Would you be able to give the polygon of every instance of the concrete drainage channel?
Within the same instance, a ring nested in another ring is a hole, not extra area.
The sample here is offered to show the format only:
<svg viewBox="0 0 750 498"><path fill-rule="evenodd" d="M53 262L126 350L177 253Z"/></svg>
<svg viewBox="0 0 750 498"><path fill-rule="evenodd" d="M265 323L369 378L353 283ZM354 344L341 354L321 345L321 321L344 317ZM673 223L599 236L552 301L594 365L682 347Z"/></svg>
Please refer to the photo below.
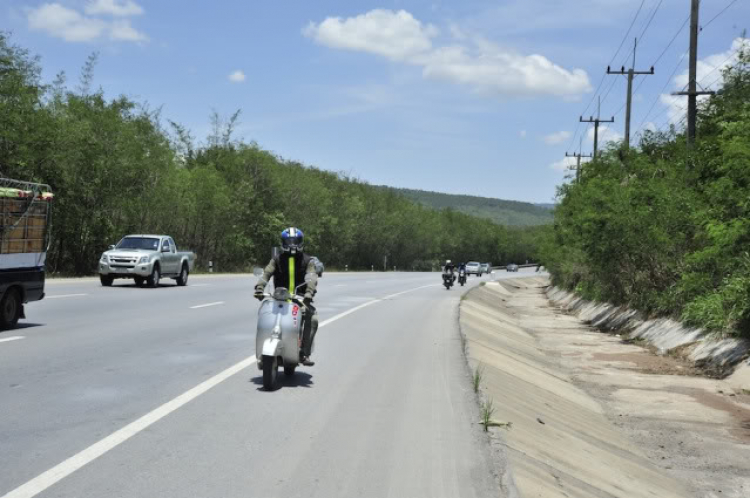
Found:
<svg viewBox="0 0 750 498"><path fill-rule="evenodd" d="M460 326L466 341L467 356L472 372L481 369L480 402L492 401L490 434L494 445L507 455L510 474L504 478L508 495L558 497L750 497L750 396L736 391L725 381L698 376L691 364L674 357L656 355L615 335L602 333L551 304L545 293L550 283L544 277L503 280L475 288L461 301Z"/></svg>

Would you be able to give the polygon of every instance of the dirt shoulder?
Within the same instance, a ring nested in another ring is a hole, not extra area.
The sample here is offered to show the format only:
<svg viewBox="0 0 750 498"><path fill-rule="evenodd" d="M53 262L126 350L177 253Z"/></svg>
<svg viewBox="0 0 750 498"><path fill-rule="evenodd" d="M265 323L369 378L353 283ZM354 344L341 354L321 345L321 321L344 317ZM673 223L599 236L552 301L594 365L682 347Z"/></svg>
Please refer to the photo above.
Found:
<svg viewBox="0 0 750 498"><path fill-rule="evenodd" d="M495 442L505 445L516 486L522 496L711 497L742 497L750 495L750 396L734 392L725 381L696 376L695 370L677 358L658 356L615 335L601 333L551 305L544 292L548 282L545 278L524 278L491 283L471 291L462 303L460 321L472 370L480 365L483 372L482 397L494 400L496 422L511 422L511 427L492 429Z"/></svg>

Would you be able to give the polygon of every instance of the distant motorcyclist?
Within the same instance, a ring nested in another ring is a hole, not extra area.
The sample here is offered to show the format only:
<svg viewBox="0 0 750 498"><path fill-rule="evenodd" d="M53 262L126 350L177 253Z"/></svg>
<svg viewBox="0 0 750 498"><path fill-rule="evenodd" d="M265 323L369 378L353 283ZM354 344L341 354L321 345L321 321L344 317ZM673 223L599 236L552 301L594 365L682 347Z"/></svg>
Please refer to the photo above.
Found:
<svg viewBox="0 0 750 498"><path fill-rule="evenodd" d="M301 364L311 366L315 364L310 359L311 347L318 328L318 319L316 310L312 304L317 288L317 275L315 265L311 257L303 252L304 234L299 228L291 227L284 230L281 235L281 244L282 252L271 259L255 287L255 297L261 301L264 297L264 290L272 276L274 280L274 286L287 288L290 292L304 295L304 325Z"/></svg>
<svg viewBox="0 0 750 498"><path fill-rule="evenodd" d="M450 274L452 277L453 282L455 282L456 278L455 271L455 265L450 261L452 260L448 259L445 264L443 268L443 273L446 274Z"/></svg>

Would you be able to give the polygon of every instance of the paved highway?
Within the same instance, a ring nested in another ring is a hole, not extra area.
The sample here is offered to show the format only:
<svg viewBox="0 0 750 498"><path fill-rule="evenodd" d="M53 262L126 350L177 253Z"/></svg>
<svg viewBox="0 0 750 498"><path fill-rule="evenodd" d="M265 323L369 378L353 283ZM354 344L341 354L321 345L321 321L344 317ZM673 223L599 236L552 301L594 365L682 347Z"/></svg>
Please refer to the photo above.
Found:
<svg viewBox="0 0 750 498"><path fill-rule="evenodd" d="M46 300L27 306L28 319L16 330L0 333L0 497L204 497L305 496L483 497L499 495L487 443L481 431L457 329L457 308L462 288L442 289L439 274L395 273L324 275L316 302L322 324L317 340L314 367L301 369L276 392L262 392L260 373L253 361L257 301L252 299L253 276L193 276L187 288L167 284L157 289L142 289L121 281L106 289L94 280L48 281ZM470 286L491 279L519 275L502 272L482 278L470 277Z"/></svg>

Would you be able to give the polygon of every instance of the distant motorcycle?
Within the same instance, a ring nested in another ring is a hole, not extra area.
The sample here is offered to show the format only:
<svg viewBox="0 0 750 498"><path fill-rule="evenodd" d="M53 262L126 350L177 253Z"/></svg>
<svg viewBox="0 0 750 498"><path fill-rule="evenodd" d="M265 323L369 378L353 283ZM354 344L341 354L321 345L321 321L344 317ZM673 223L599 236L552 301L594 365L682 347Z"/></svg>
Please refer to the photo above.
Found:
<svg viewBox="0 0 750 498"><path fill-rule="evenodd" d="M455 278L453 274L449 272L447 273L443 273L443 284L446 288L446 290L450 290L454 283Z"/></svg>
<svg viewBox="0 0 750 498"><path fill-rule="evenodd" d="M458 281L461 286L464 286L467 280L467 278L466 273L464 269L460 269L459 272Z"/></svg>

